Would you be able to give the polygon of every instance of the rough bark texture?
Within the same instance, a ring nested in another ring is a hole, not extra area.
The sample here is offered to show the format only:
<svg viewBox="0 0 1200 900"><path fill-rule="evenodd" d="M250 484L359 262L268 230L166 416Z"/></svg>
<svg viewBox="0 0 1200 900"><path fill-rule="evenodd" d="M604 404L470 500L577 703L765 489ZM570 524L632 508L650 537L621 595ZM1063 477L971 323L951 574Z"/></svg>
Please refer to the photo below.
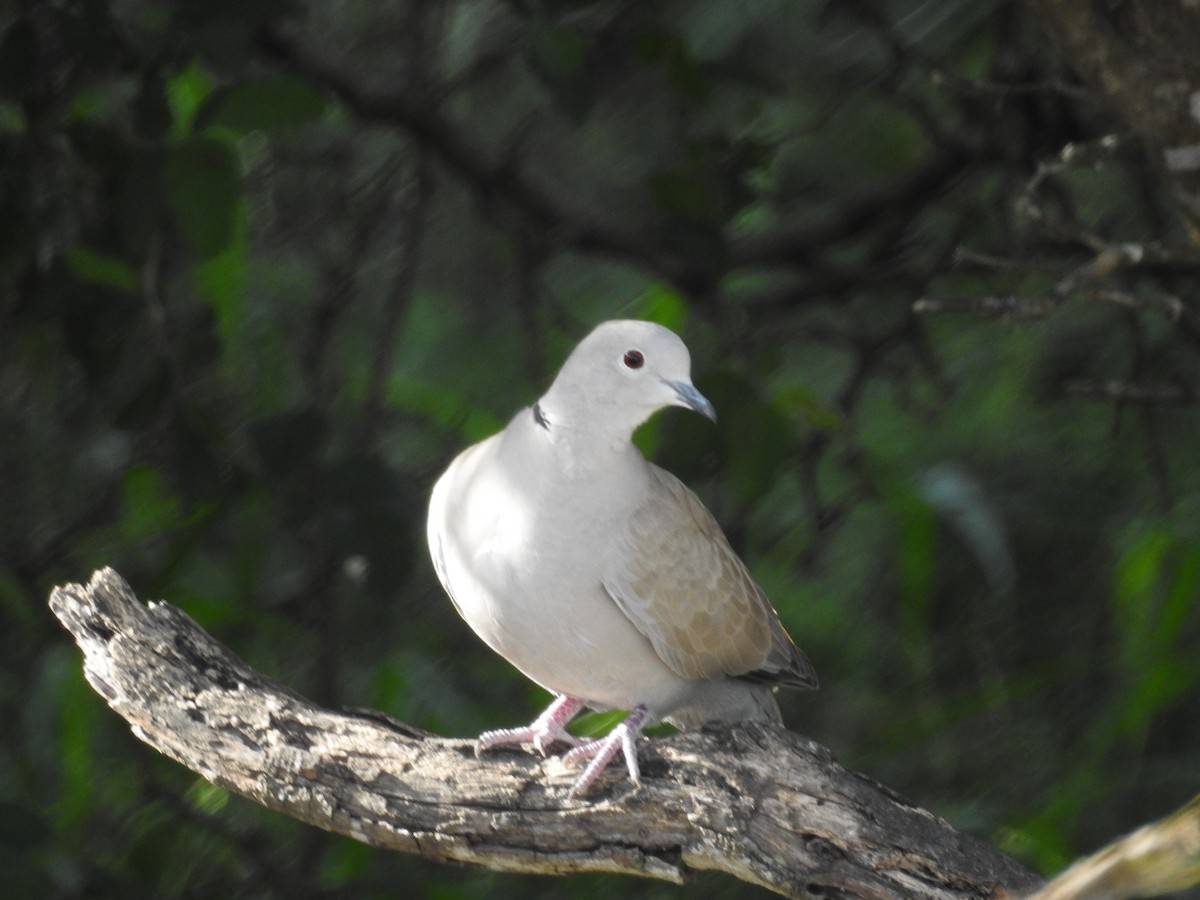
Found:
<svg viewBox="0 0 1200 900"><path fill-rule="evenodd" d="M1139 829L1089 857L1077 862L1032 896L1028 900L1125 900L1137 897L1149 897L1185 889L1200 883L1200 795L1180 810L1160 821Z"/></svg>
<svg viewBox="0 0 1200 900"><path fill-rule="evenodd" d="M949 898L1000 896L1032 890L1040 880L1012 859L835 762L827 750L800 736L766 725L741 725L647 741L642 746L644 787L634 791L623 777L608 776L594 796L578 802L563 799L573 776L527 752L495 752L476 761L470 741L438 738L377 713L326 711L250 668L179 610L164 603L142 604L114 570L95 572L89 584L54 589L49 605L83 650L87 679L142 740L216 784L312 825L383 847L502 870L547 873L613 871L680 881L689 869L716 869L794 897Z"/></svg>
<svg viewBox="0 0 1200 900"><path fill-rule="evenodd" d="M1172 185L1191 227L1194 240L1200 240L1200 3L1195 0L1119 0L1115 3L1092 0L1028 0L1027 8L1047 22L1071 65L1100 95L1108 98L1120 118L1129 124L1166 175L1164 182Z"/></svg>

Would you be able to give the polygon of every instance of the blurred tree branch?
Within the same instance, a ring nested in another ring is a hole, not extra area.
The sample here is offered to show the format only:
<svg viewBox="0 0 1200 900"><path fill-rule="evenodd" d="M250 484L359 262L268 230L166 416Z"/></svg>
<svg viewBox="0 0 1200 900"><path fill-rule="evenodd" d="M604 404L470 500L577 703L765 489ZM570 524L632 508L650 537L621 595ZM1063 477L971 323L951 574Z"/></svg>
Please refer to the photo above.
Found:
<svg viewBox="0 0 1200 900"><path fill-rule="evenodd" d="M841 767L816 743L779 729L747 724L651 741L643 749L645 787L635 791L618 779L607 796L576 803L563 800L569 778L528 754L496 754L476 761L469 741L441 739L377 713L325 710L251 669L174 606L142 604L114 570L96 572L88 586L68 585L52 592L50 607L84 650L86 678L145 742L216 784L309 824L381 847L500 870L548 873L607 870L682 882L688 870L715 869L790 896L973 897L1030 891L1039 879L1009 857L913 806L886 788Z"/></svg>
<svg viewBox="0 0 1200 900"><path fill-rule="evenodd" d="M1182 808L1160 821L1139 829L1072 866L1032 896L1028 900L1122 900L1126 898L1151 896L1186 889L1200 882L1200 795Z"/></svg>
<svg viewBox="0 0 1200 900"><path fill-rule="evenodd" d="M1200 7L1196 3L1155 0L1127 0L1117 3L1096 3L1089 0L1052 0L1026 4L1032 13L1047 23L1073 67L1100 95L1105 97L1145 145L1150 157L1170 185L1191 228L1193 242L1200 236Z"/></svg>
<svg viewBox="0 0 1200 900"><path fill-rule="evenodd" d="M687 282L691 276L678 261L655 250L655 241L603 221L595 213L570 209L523 174L515 161L487 150L478 140L444 114L445 96L437 90L425 98L402 90L382 90L363 83L343 67L277 29L262 32L258 46L269 59L331 92L363 121L390 124L405 130L417 144L471 186L485 207L499 200L520 210L532 230L551 236L557 245L602 252L640 263L677 282Z"/></svg>

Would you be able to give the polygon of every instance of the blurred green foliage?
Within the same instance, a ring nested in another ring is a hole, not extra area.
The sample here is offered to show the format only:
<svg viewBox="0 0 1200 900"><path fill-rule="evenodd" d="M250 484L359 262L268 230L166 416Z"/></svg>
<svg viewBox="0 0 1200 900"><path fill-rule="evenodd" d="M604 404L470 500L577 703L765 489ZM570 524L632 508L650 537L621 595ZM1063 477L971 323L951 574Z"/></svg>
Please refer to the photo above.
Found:
<svg viewBox="0 0 1200 900"><path fill-rule="evenodd" d="M1068 295L1043 322L917 317L919 297L1039 296L1088 257L1082 237L1171 242L1181 238L1136 149L1030 183L1039 163L1121 126L1074 84L1037 27L1008 3L774 0L619 4L597 0L335 3L74 0L9 4L0 15L0 622L0 897L388 897L415 886L427 897L682 895L677 888L613 878L532 879L438 866L331 837L226 795L140 745L83 681L77 652L44 607L49 588L111 564L142 594L178 604L255 666L325 703L376 706L428 729L459 736L529 719L546 699L474 639L436 587L422 538L426 491L452 455L537 396L571 345L601 318L653 317L688 337L698 385L717 403L719 425L667 411L637 435L641 446L700 490L819 669L821 693L782 697L789 725L832 747L842 760L1048 871L1196 794L1200 695L1200 421L1193 407L1100 403L1077 386L1100 380L1200 384L1196 338L1174 318ZM1124 290L1197 298L1179 271L1129 275ZM711 875L690 894L743 897L747 888ZM1030 265L984 265L954 254L961 247Z"/></svg>

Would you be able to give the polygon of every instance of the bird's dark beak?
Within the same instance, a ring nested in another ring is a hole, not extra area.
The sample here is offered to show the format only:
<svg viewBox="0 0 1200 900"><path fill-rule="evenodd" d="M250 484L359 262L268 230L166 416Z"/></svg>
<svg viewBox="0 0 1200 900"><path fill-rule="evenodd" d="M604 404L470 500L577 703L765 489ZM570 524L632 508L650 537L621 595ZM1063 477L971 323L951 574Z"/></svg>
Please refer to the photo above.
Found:
<svg viewBox="0 0 1200 900"><path fill-rule="evenodd" d="M718 421L716 412L712 403L705 397L691 384L687 382L667 382L668 386L672 388L676 393L679 405L692 409L714 422Z"/></svg>

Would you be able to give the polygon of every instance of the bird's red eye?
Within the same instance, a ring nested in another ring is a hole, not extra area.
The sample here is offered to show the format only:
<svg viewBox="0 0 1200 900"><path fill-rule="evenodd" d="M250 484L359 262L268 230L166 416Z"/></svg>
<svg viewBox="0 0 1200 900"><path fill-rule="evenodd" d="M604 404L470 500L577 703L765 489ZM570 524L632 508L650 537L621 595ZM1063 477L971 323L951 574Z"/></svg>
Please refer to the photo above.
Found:
<svg viewBox="0 0 1200 900"><path fill-rule="evenodd" d="M630 350L625 353L623 360L625 365L629 368L634 369L638 369L642 367L644 363L644 356L642 352L637 350Z"/></svg>

